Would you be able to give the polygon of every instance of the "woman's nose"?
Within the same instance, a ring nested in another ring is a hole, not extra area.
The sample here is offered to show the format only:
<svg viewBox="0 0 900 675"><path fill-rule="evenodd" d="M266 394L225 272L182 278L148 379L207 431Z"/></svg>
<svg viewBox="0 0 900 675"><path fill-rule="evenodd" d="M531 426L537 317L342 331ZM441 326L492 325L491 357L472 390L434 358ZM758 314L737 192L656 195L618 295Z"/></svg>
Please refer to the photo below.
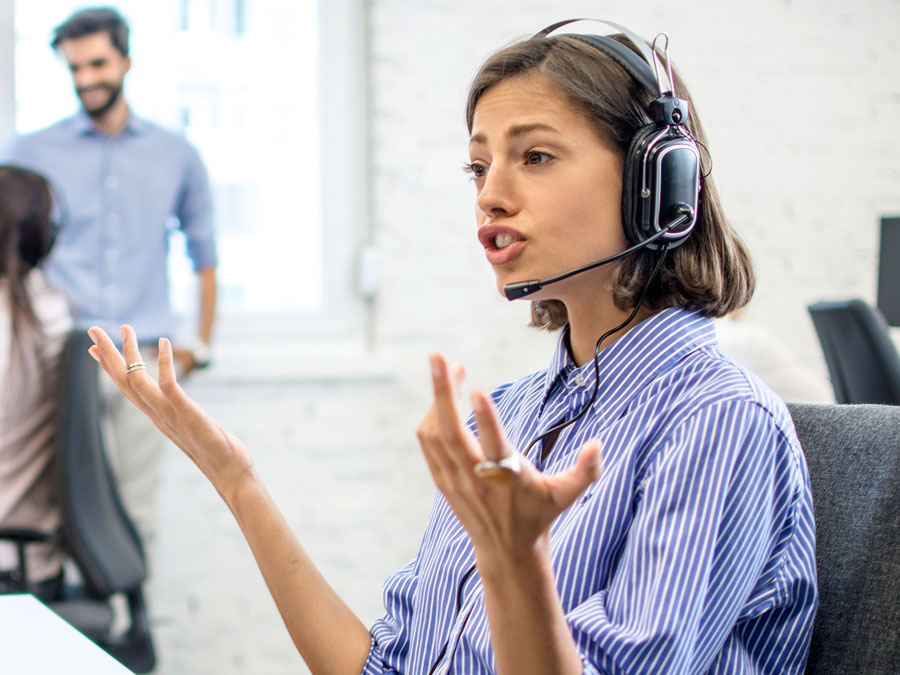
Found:
<svg viewBox="0 0 900 675"><path fill-rule="evenodd" d="M495 163L488 171L477 199L477 207L486 214L491 214L500 211L508 214L515 210L515 182L507 168L500 164Z"/></svg>

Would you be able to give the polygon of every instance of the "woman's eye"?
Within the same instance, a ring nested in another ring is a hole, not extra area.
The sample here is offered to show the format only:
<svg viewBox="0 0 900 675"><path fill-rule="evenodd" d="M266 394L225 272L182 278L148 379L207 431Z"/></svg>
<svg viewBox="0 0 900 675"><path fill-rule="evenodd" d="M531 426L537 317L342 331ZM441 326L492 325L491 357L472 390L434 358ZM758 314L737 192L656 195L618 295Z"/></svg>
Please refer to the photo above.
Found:
<svg viewBox="0 0 900 675"><path fill-rule="evenodd" d="M526 153L526 161L528 164L535 165L543 164L554 158L549 154L544 152L534 151L530 151Z"/></svg>
<svg viewBox="0 0 900 675"><path fill-rule="evenodd" d="M472 180L484 177L487 172L487 167L482 164L473 162L465 164L463 168L464 172L468 174Z"/></svg>

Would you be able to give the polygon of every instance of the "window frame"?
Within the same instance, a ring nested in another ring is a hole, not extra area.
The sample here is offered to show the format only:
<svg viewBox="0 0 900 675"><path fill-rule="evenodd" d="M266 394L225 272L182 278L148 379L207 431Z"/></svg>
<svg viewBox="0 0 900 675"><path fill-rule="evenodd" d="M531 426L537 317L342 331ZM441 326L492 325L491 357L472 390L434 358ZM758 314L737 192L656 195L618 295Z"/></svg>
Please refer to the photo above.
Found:
<svg viewBox="0 0 900 675"><path fill-rule="evenodd" d="M324 298L319 312L282 314L248 313L218 314L215 334L230 342L233 348L244 348L259 357L276 343L281 350L299 350L296 354L281 352L284 364L307 361L304 355L311 343L337 340L361 349L367 344L374 288L360 289L360 261L365 259L372 237L368 182L369 112L366 48L366 17L364 4L358 0L319 0L320 48L320 143L323 274Z"/></svg>

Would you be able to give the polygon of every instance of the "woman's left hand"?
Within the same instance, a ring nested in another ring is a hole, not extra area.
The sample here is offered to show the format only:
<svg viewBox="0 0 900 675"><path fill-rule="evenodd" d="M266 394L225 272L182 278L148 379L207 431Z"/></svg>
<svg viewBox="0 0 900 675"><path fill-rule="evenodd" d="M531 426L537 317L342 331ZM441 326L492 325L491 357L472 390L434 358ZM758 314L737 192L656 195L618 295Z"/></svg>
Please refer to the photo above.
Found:
<svg viewBox="0 0 900 675"><path fill-rule="evenodd" d="M456 365L451 373L443 356L434 355L430 358L434 392L434 402L418 428L417 434L424 456L436 485L468 532L478 555L499 556L497 562L534 551L535 542L545 537L553 520L581 494L600 474L599 443L592 442L585 445L575 465L567 471L548 477L537 470L506 441L493 402L485 393L478 391L471 394L478 434L477 438L467 427L460 411L460 387L464 377L464 368ZM494 468L477 476L475 467L486 461L515 465L515 458L519 459L517 472Z"/></svg>

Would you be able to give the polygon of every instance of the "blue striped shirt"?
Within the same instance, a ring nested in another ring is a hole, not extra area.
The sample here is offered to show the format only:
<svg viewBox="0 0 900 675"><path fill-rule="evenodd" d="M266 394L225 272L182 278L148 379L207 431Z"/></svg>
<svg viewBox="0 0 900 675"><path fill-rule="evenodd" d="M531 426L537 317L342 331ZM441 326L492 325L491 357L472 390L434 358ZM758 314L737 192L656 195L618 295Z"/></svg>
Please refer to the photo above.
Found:
<svg viewBox="0 0 900 675"><path fill-rule="evenodd" d="M590 414L564 429L541 464L542 443L534 445L529 458L549 475L569 468L588 439L601 440L603 473L551 526L551 551L559 596L586 673L801 673L805 664L817 600L813 507L806 464L785 405L768 388L718 349L712 320L676 307L651 316L604 350L599 357L599 393ZM481 584L474 566L474 551L466 532L438 492L417 557L386 580L384 597L387 614L371 627L372 647L363 672L424 674L431 671L472 674L496 671ZM577 369L567 354L565 332L548 368L501 387L493 393L509 441L519 449L563 418L571 419L588 400L595 379L591 362Z"/></svg>
<svg viewBox="0 0 900 675"><path fill-rule="evenodd" d="M3 160L43 173L62 197L63 222L59 237L46 263L45 270L49 282L67 294L75 305L78 323L83 326L99 325L112 336L118 336L121 323L132 323L140 340L148 342L172 333L175 323L170 307L167 262L169 235L176 223L185 234L188 251L196 270L216 265L211 196L206 171L196 150L182 137L131 114L123 132L112 138L97 131L84 111L42 130L16 138L3 152Z"/></svg>

